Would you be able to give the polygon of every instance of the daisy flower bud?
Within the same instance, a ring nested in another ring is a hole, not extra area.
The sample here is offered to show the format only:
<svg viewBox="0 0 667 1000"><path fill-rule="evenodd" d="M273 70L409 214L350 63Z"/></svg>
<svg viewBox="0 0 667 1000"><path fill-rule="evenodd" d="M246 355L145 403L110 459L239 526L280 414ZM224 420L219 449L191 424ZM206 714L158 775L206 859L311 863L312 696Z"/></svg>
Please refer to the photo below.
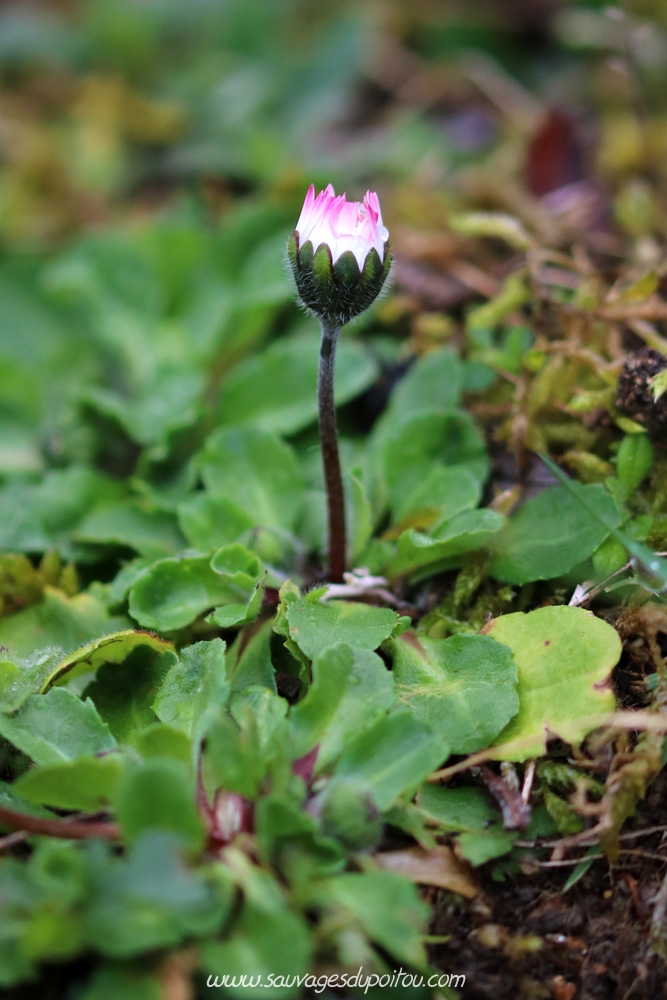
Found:
<svg viewBox="0 0 667 1000"><path fill-rule="evenodd" d="M388 232L382 221L377 193L368 191L361 202L348 202L345 195L337 196L330 184L316 196L313 184L309 187L296 228L289 240L288 251L292 271L300 298L305 307L324 322L341 326L369 307L381 291L390 270L391 258L388 242Z"/></svg>

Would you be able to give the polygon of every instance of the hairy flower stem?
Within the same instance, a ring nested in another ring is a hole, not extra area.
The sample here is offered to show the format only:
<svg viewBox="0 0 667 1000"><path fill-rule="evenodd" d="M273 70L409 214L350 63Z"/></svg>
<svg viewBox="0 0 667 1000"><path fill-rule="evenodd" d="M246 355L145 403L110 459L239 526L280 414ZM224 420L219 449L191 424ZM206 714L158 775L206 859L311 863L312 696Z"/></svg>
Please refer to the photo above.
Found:
<svg viewBox="0 0 667 1000"><path fill-rule="evenodd" d="M319 433L327 497L329 554L328 563L328 580L335 583L342 581L346 563L346 537L344 496L339 456L334 395L334 377L336 346L341 328L323 321L321 341L318 383L319 418Z"/></svg>

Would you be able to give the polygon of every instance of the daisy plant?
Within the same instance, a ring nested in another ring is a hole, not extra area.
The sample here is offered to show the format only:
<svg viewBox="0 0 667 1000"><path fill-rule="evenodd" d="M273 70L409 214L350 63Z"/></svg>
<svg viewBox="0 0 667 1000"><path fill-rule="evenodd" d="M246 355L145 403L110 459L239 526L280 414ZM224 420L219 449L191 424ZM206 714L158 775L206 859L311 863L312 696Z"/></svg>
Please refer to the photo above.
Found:
<svg viewBox="0 0 667 1000"><path fill-rule="evenodd" d="M391 266L388 231L383 224L378 197L375 192L368 191L361 202L348 201L345 194L337 196L330 184L316 195L313 184L309 187L299 219L288 243L289 260L300 300L306 309L318 318L321 324L321 339L318 383L319 429L328 511L328 576L331 582L341 582L346 565L346 536L344 496L338 447L334 392L335 353L341 328L371 305L384 286Z"/></svg>

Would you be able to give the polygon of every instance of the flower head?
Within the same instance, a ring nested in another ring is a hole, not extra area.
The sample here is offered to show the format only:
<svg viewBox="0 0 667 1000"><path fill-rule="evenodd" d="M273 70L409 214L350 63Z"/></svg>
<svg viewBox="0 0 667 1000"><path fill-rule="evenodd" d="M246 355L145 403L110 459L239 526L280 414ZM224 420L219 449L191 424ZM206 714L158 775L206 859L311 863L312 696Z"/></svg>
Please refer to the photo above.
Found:
<svg viewBox="0 0 667 1000"><path fill-rule="evenodd" d="M387 277L391 263L387 230L383 223L377 193L368 191L361 202L348 202L345 195L337 196L330 184L316 196L313 184L309 187L300 216L288 247L292 269L299 294L305 306L323 320L342 325L368 307L378 295Z"/></svg>
<svg viewBox="0 0 667 1000"><path fill-rule="evenodd" d="M311 241L315 250L323 243L330 247L333 264L346 251L352 251L362 271L369 250L374 247L382 260L389 233L383 224L377 193L368 191L361 202L348 202L345 194L336 197L331 183L315 197L313 184L310 184L296 228L300 244Z"/></svg>

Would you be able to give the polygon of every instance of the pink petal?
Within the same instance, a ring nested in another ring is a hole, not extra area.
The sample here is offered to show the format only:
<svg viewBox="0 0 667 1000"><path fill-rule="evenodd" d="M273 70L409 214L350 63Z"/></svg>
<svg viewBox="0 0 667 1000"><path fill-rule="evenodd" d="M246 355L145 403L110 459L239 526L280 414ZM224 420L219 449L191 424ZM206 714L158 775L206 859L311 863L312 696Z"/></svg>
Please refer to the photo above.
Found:
<svg viewBox="0 0 667 1000"><path fill-rule="evenodd" d="M362 269L369 250L374 247L382 259L384 255L384 245L388 239L388 230L383 226L378 196L375 192L367 191L362 202L347 201L345 193L336 197L332 184L328 184L326 188L315 196L313 184L309 187L297 226L301 244L308 240L312 242L315 251L323 242L330 248L334 263L345 251L351 251Z"/></svg>
<svg viewBox="0 0 667 1000"><path fill-rule="evenodd" d="M326 189L318 193L313 202L309 196L313 186L309 190L297 226L301 244L310 239L316 249L321 242L326 242L327 229L323 221L337 200L333 187L330 183Z"/></svg>
<svg viewBox="0 0 667 1000"><path fill-rule="evenodd" d="M355 234L359 227L359 204L355 202L345 202L341 205L335 225L332 223L332 228L336 236L350 236Z"/></svg>
<svg viewBox="0 0 667 1000"><path fill-rule="evenodd" d="M378 196L375 192L367 191L364 200L364 204L372 215L376 223L382 226L382 219Z"/></svg>
<svg viewBox="0 0 667 1000"><path fill-rule="evenodd" d="M296 229L301 235L304 227L304 223L312 211L315 199L314 194L314 186L312 182L308 189L300 215L296 227Z"/></svg>

